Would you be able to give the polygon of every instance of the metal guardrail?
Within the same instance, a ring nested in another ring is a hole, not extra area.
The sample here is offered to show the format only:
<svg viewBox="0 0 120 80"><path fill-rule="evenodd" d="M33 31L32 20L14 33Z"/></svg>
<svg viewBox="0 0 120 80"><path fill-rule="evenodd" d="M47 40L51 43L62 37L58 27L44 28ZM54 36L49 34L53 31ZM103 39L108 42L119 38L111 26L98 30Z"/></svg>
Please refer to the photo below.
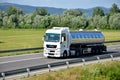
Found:
<svg viewBox="0 0 120 80"><path fill-rule="evenodd" d="M31 72L35 70L49 69L48 70L49 73L51 70L51 68L58 67L58 66L62 66L66 65L67 68L71 67L70 66L70 64L79 63L83 63L83 65L86 65L86 62L98 60L96 61L100 62L100 60L104 59L108 59L108 58L112 60L114 60L115 57L120 57L120 53L119 52L117 53L111 54L107 54L101 55L90 57L82 58L78 58L76 59L63 61L57 62L46 64L35 66L28 67L20 69L9 71L4 72L0 72L0 77L4 79L2 80L5 80L5 77L8 76L21 73L27 73L28 78L29 77Z"/></svg>
<svg viewBox="0 0 120 80"><path fill-rule="evenodd" d="M28 48L20 49L8 50L1 50L0 53L3 53L14 52L26 51L35 50L39 50L44 48L42 47L37 47L35 48Z"/></svg>
<svg viewBox="0 0 120 80"><path fill-rule="evenodd" d="M0 50L0 53L3 53L14 52L26 51L33 50L39 50L44 48L42 47L37 47L35 48L28 48L20 49L8 50ZM116 40L114 41L107 41L104 43L111 43L116 42L120 42L120 40Z"/></svg>
<svg viewBox="0 0 120 80"><path fill-rule="evenodd" d="M105 41L105 43L109 43L120 42L120 40L116 40L112 41Z"/></svg>

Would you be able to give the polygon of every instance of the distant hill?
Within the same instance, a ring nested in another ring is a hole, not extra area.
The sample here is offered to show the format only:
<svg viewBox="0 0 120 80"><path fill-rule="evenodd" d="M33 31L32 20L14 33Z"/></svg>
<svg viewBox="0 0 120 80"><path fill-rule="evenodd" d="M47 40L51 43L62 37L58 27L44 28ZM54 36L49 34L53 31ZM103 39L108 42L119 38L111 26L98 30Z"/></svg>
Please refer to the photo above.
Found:
<svg viewBox="0 0 120 80"><path fill-rule="evenodd" d="M8 11L7 10L9 6L14 6L23 10L24 13L33 13L34 12L36 8L45 8L47 10L49 10L47 11L51 14L62 14L65 9L60 8L48 7L38 7L25 5L22 5L10 3L0 3L0 10L4 11Z"/></svg>
<svg viewBox="0 0 120 80"><path fill-rule="evenodd" d="M36 8L45 8L47 11L48 9L48 11L51 15L55 14L59 14L59 15L63 13L66 9L61 8L47 7L39 7L24 5L22 5L10 3L0 3L0 10L3 11L7 11L8 7L10 6L14 6L23 10L24 13L28 14L29 13L33 13L34 12ZM86 9L78 8L79 9L83 12L84 12L84 13L87 17L91 16L93 11L95 7L93 8ZM104 7L100 7L105 11L103 12L107 13L109 9Z"/></svg>

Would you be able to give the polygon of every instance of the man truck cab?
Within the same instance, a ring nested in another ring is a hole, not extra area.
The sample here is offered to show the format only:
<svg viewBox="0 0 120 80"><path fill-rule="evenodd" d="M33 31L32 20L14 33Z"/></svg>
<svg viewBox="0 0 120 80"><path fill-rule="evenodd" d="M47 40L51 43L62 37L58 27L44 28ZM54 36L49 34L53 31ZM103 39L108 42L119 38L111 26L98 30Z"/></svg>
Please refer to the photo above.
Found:
<svg viewBox="0 0 120 80"><path fill-rule="evenodd" d="M66 57L70 55L68 55L69 49L69 44L70 44L69 40L69 36L68 32L69 34L69 29L67 28L63 28L55 27L52 29L48 29L45 34L44 41L44 56L47 57Z"/></svg>

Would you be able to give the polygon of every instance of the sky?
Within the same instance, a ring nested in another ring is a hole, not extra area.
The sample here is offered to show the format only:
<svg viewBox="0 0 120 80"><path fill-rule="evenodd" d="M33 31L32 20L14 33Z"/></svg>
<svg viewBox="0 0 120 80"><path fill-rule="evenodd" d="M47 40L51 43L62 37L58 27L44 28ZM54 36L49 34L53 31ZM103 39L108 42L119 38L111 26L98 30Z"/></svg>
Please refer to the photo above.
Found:
<svg viewBox="0 0 120 80"><path fill-rule="evenodd" d="M113 3L116 3L120 9L120 0L0 0L0 3L6 3L4 2L13 3L25 5L38 6L45 7L49 7L64 8L70 9L73 8L81 8L85 9L94 7L99 6L109 8L111 7Z"/></svg>

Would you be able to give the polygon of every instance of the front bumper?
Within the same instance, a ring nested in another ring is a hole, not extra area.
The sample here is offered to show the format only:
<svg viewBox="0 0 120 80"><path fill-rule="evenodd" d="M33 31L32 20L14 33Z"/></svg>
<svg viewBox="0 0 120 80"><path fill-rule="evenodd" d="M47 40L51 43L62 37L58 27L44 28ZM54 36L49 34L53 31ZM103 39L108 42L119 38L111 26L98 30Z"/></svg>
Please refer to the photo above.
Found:
<svg viewBox="0 0 120 80"><path fill-rule="evenodd" d="M62 56L61 53L60 49L44 49L44 56L47 57L61 57Z"/></svg>

